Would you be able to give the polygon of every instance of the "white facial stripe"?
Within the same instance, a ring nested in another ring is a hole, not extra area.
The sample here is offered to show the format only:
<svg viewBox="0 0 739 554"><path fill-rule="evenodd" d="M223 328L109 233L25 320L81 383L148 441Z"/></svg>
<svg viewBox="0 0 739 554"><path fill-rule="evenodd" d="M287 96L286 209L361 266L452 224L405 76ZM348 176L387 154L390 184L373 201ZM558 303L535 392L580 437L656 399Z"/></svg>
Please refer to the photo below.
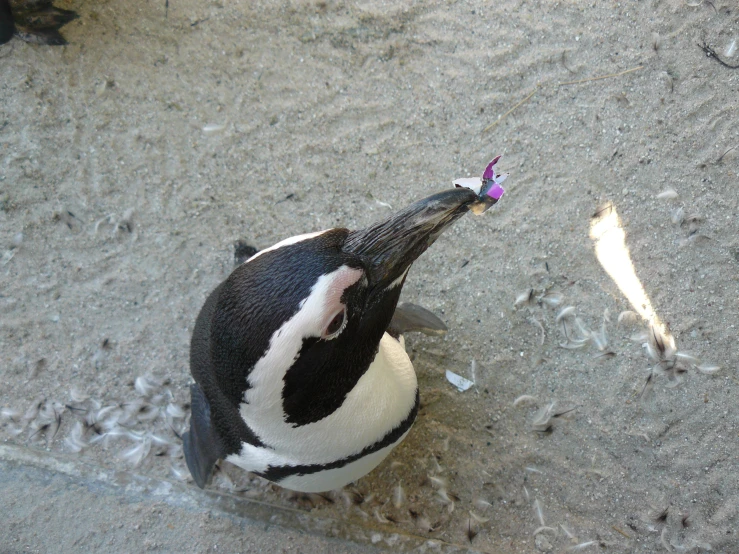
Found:
<svg viewBox="0 0 739 554"><path fill-rule="evenodd" d="M267 352L255 365L248 378L250 388L246 393L246 400L255 413L271 414L267 416L281 422L283 417L282 410L282 392L284 375L296 358L306 337L319 337L335 312L329 309L332 296L340 299L343 289L339 290L337 283L354 284L362 275L362 271L346 266L342 266L333 272L320 277L312 288L308 297L301 303L299 311L272 335Z"/></svg>
<svg viewBox="0 0 739 554"><path fill-rule="evenodd" d="M321 231L298 235L285 239L273 245L258 252L244 262L247 263L255 259L265 253L286 246L319 236L324 233L332 229L327 229Z"/></svg>

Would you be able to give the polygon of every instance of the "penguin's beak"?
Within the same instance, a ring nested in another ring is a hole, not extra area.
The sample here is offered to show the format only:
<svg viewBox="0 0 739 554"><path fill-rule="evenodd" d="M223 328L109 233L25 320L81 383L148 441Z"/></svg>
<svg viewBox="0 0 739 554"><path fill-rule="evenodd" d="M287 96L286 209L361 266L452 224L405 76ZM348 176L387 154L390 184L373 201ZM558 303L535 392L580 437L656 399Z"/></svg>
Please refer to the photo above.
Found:
<svg viewBox="0 0 739 554"><path fill-rule="evenodd" d="M378 222L364 229L350 232L342 250L364 258L368 266L367 272L371 287L382 290L401 277L415 260L432 245L442 232L468 211L469 206L478 201L478 195L468 188L457 188L441 192L414 203L383 221Z"/></svg>

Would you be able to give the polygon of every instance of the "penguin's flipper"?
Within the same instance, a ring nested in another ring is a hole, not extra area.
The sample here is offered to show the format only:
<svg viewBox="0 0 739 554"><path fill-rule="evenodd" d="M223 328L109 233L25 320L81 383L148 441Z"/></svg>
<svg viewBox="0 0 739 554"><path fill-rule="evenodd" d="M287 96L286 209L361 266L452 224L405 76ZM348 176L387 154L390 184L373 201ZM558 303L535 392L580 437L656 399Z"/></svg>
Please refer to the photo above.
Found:
<svg viewBox="0 0 739 554"><path fill-rule="evenodd" d="M51 0L25 0L15 2L13 13L16 29L15 33L18 38L27 42L45 45L64 45L68 42L63 38L59 31L61 27L77 18L76 12L52 6Z"/></svg>
<svg viewBox="0 0 739 554"><path fill-rule="evenodd" d="M387 332L395 337L410 332L417 331L432 336L442 336L446 333L448 329L444 322L431 312L421 306L409 303L402 303L397 306L389 327Z"/></svg>
<svg viewBox="0 0 739 554"><path fill-rule="evenodd" d="M15 32L15 27L13 15L9 4L9 0L0 0L0 44L3 44L9 41L13 36Z"/></svg>
<svg viewBox="0 0 739 554"><path fill-rule="evenodd" d="M199 384L192 384L191 389L191 412L190 429L183 436L183 449L187 465L196 484L202 489L210 481L215 463L223 455L221 443L212 425L211 418L210 406Z"/></svg>

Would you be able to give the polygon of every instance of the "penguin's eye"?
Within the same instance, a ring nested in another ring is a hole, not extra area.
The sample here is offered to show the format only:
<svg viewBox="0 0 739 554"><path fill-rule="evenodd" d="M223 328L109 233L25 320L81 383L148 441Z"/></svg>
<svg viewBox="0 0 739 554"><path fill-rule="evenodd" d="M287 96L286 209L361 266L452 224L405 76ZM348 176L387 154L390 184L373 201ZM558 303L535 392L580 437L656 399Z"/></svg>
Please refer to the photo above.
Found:
<svg viewBox="0 0 739 554"><path fill-rule="evenodd" d="M328 340L332 339L339 335L343 329L345 325L346 321L346 308L344 308L335 315L330 322L322 334L322 338Z"/></svg>

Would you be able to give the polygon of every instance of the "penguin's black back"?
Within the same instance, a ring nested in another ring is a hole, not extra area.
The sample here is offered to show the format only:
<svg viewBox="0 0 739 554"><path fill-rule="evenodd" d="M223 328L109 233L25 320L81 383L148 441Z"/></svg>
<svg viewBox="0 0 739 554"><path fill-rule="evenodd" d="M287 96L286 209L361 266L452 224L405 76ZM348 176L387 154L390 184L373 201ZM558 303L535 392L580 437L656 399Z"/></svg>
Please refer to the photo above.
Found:
<svg viewBox="0 0 739 554"><path fill-rule="evenodd" d="M191 372L196 382L191 388L191 428L183 437L183 448L188 466L197 484L202 488L209 481L215 461L240 450L242 441L258 446L262 443L247 426L238 412L238 406L230 402L218 386L211 356L211 325L220 295L224 287L225 281L209 295L197 318L191 342L190 355Z"/></svg>

